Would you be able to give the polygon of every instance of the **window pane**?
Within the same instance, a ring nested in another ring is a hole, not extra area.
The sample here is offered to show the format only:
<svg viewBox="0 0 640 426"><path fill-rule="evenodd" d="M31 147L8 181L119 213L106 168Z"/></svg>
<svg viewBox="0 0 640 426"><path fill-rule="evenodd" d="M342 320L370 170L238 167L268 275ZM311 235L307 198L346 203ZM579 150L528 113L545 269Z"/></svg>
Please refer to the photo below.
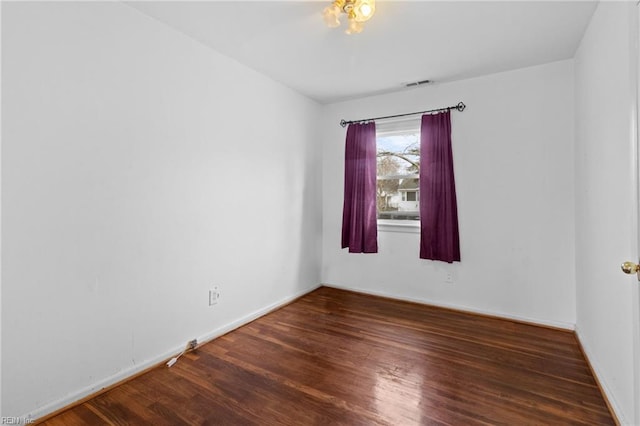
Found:
<svg viewBox="0 0 640 426"><path fill-rule="evenodd" d="M417 174L419 171L419 145L418 134L414 134L407 135L387 136L377 138L378 172L378 176Z"/></svg>
<svg viewBox="0 0 640 426"><path fill-rule="evenodd" d="M377 206L379 219L404 220L419 220L419 208L418 204L419 196L419 183L418 176L420 160L419 153L419 120L412 123L405 123L401 126L391 127L383 131L378 130L377 139Z"/></svg>

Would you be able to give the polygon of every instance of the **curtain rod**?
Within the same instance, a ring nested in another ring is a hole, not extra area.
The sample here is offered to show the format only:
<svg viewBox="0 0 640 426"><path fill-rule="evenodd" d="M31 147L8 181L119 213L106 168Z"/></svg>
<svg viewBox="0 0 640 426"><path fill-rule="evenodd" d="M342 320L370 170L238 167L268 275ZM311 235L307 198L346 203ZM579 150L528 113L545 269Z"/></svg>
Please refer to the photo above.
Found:
<svg viewBox="0 0 640 426"><path fill-rule="evenodd" d="M413 115L430 113L437 112L452 110L456 110L462 112L467 107L462 101L457 104L458 105L441 108L424 111L415 112L395 115L380 117L366 119L354 120L349 121L341 120L340 125L345 128L347 124L362 123L360 122L373 121L406 116Z"/></svg>

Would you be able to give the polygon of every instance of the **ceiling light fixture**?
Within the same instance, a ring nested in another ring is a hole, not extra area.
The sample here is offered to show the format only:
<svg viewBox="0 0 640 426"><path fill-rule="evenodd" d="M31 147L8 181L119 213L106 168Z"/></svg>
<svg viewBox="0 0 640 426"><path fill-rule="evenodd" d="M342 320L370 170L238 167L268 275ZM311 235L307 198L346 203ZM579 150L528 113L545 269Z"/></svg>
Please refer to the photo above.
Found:
<svg viewBox="0 0 640 426"><path fill-rule="evenodd" d="M375 0L334 0L332 4L324 9L323 13L323 17L328 27L333 28L337 27L341 24L339 18L342 13L346 14L348 19L348 28L344 31L348 34L356 34L362 32L363 28L363 23L369 20L375 12Z"/></svg>

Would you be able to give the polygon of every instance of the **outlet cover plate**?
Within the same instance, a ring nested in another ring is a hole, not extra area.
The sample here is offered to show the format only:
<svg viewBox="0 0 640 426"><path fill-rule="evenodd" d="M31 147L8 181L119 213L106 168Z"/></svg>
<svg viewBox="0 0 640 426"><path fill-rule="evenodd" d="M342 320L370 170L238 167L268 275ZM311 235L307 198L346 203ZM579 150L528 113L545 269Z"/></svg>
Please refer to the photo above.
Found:
<svg viewBox="0 0 640 426"><path fill-rule="evenodd" d="M219 297L218 287L216 286L209 290L209 306L217 305Z"/></svg>

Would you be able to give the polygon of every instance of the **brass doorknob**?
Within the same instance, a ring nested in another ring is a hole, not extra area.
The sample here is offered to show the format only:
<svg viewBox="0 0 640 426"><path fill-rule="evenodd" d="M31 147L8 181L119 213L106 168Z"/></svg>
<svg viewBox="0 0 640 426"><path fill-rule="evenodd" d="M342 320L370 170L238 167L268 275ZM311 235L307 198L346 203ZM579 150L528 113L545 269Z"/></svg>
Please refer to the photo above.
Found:
<svg viewBox="0 0 640 426"><path fill-rule="evenodd" d="M626 274L633 274L638 273L639 270L640 272L640 265L634 263L629 261L625 262L621 265L621 267L622 271Z"/></svg>

